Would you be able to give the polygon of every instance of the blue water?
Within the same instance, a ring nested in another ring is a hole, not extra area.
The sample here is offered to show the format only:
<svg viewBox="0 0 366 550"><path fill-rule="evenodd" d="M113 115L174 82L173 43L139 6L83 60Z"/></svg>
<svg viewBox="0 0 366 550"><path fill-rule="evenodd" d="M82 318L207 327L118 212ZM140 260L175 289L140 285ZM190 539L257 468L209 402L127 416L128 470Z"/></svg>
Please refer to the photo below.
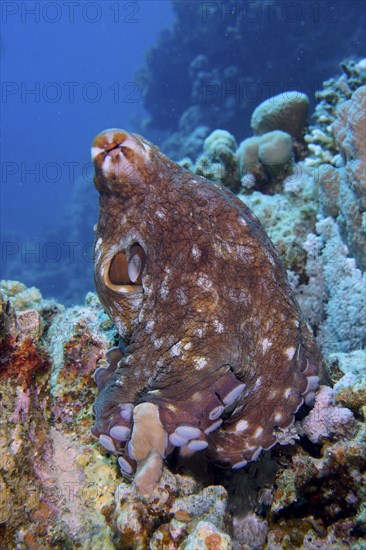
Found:
<svg viewBox="0 0 366 550"><path fill-rule="evenodd" d="M167 0L107 1L95 2L27 2L5 1L1 2L2 128L1 155L1 278L11 278L39 287L46 297L53 296L67 303L81 301L88 290L92 289L92 228L97 216L97 194L93 190L89 152L92 139L100 130L116 126L140 132L148 115L136 77L136 70L143 65L149 48L157 43L159 32L166 27L172 29L175 17L172 2ZM331 2L285 1L274 2L283 8L280 22L275 18L268 24L270 2L260 2L261 17L256 2L194 2L201 7L200 17L187 26L192 39L214 19L218 34L227 27L227 17L246 19L241 28L247 25L246 56L241 61L234 50L226 54L228 67L234 63L260 85L283 75L296 82L312 97L323 81L337 71L337 64L349 55L364 56L363 22L365 3L361 0L338 0ZM183 41L187 30L183 29L181 46L164 54L170 62L169 69L163 76L156 103L166 105L168 124L156 117L156 124L145 132L146 137L157 139L160 131L167 135L176 128L182 106L191 102L191 91L184 76L179 96L173 85L182 77L181 61L190 56ZM220 57L212 40L205 41L198 36L195 52ZM186 2L177 2L175 8L179 13ZM248 123L249 110L243 116L243 125ZM176 74L171 73L170 64L177 67ZM226 64L221 55L220 66ZM263 40L269 47L263 50ZM243 138L249 129L243 128Z"/></svg>
<svg viewBox="0 0 366 550"><path fill-rule="evenodd" d="M170 2L148 1L142 2L2 2L1 44L2 48L2 152L1 222L2 246L1 278L11 277L40 287L44 294L65 298L64 290L66 281L58 279L57 266L67 266L70 278L80 277L82 269L76 275L74 267L85 261L85 289L92 288L90 265L90 246L85 248L64 226L80 177L93 188L90 161L90 147L93 137L104 128L116 126L134 130L146 115L135 79L135 71L143 63L147 49L156 41L159 30L172 24L173 14ZM77 199L84 202L84 209L96 210L97 194L90 193L85 199L80 192ZM47 268L56 272L54 281L44 279ZM93 237L91 231L86 237L87 244ZM92 218L96 223L96 212Z"/></svg>
<svg viewBox="0 0 366 550"><path fill-rule="evenodd" d="M89 162L89 146L94 135L106 127L115 126L133 127L133 119L144 117L142 101L134 79L136 68L143 63L147 48L154 43L161 28L171 24L173 17L170 2L149 1L143 2L79 2L72 13L63 2L58 2L59 12L53 8L54 2L2 2L2 78L3 82L2 117L3 130L2 161L8 163L3 180L3 224L10 230L35 238L50 224L54 225L62 214L64 205L70 198L75 178L82 173L82 167ZM9 12L17 6L18 10L14 15L7 13L7 3ZM38 15L30 10L38 7ZM59 21L51 22L59 16Z"/></svg>

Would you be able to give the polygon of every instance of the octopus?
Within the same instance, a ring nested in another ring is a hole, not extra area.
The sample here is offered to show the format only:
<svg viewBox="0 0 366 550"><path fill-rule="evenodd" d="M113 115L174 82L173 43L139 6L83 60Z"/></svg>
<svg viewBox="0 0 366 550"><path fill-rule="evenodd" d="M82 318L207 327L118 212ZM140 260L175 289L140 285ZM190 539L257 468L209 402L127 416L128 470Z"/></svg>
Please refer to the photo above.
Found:
<svg viewBox="0 0 366 550"><path fill-rule="evenodd" d="M155 146L141 136L118 129L109 129L98 135L91 146L95 171L95 185L99 193L99 219L95 230L94 269L95 286L102 304L118 330L121 342L107 352L107 367L99 367L93 375L99 391L94 405L95 422L91 432L108 451L116 455L123 474L134 478L135 485L142 494L151 492L160 479L164 461L173 451L184 456L205 452L207 459L222 467L241 468L277 443L279 434L294 422L294 416L302 405L312 407L318 386L322 359L311 332L294 298L284 269L273 245L259 221L246 205L228 189L184 169L169 159Z"/></svg>

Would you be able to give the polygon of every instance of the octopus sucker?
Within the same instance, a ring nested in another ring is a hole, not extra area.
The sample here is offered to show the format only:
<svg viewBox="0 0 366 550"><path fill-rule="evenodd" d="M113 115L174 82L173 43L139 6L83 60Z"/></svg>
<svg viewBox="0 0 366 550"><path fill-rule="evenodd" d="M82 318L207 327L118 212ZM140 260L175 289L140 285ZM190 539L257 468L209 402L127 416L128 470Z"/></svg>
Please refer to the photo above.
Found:
<svg viewBox="0 0 366 550"><path fill-rule="evenodd" d="M121 457L118 458L118 463L123 473L129 475L133 473L134 472L134 468L132 464L125 458Z"/></svg>
<svg viewBox="0 0 366 550"><path fill-rule="evenodd" d="M228 190L180 167L144 138L120 129L110 129L97 135L92 146L96 188L99 192L99 218L95 233L94 280L100 301L117 328L123 343L107 352L107 366L98 368L94 375L98 395L93 408L95 421L92 432L106 450L116 455L123 475L134 476L136 489L144 495L152 493L160 478L164 461L175 449L183 455L200 453L220 465L237 469L258 458L263 449L270 449L277 441L277 431L291 425L301 404L312 405L322 374L323 362L312 335L293 296L286 274L274 247L257 218L241 200Z"/></svg>

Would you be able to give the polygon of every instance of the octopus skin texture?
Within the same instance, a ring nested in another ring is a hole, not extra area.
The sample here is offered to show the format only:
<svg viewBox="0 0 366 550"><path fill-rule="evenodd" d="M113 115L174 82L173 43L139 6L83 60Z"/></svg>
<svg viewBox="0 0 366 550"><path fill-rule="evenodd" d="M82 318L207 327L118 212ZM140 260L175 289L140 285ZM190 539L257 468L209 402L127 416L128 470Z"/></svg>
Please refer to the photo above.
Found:
<svg viewBox="0 0 366 550"><path fill-rule="evenodd" d="M151 491L159 480L164 459L176 448L183 454L203 451L209 459L224 467L240 468L257 459L262 450L271 448L277 441L276 433L292 424L295 414L304 402L311 407L318 384L322 359L309 329L293 296L284 270L272 243L258 220L245 204L226 188L185 170L162 154L158 148L140 136L118 129L109 129L96 136L92 148L96 187L100 194L99 219L96 229L94 259L95 286L101 302L116 326L121 337L121 345L107 351L108 367L97 369L94 376L99 391L94 407L95 423L91 431L107 450L117 455L122 472L135 477L136 488L145 494Z"/></svg>

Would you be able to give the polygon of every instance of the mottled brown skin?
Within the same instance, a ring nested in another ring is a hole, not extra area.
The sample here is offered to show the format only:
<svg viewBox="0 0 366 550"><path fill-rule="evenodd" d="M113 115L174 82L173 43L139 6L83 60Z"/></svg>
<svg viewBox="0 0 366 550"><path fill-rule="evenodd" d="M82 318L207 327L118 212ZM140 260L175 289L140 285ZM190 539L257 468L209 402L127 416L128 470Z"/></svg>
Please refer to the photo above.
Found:
<svg viewBox="0 0 366 550"><path fill-rule="evenodd" d="M111 351L109 368L96 372L99 393L95 406L94 436L106 435L112 440L116 451L135 470L134 453L126 442L111 437L109 429L118 424L133 430L133 419L120 418L121 405L128 403L129 408L147 402L156 403L162 426L170 438L161 454L168 456L180 436L174 432L180 426L199 428L199 436L189 427L186 449L204 447L207 457L225 466L242 467L276 442L276 430L289 426L304 400L310 404L318 384L317 373L321 358L289 286L284 269L271 242L260 223L247 206L228 190L179 167L143 138L120 130L109 130L97 136L93 145L95 184L100 194L100 213L96 233L95 264L95 284L100 299L128 346L123 356L118 349ZM146 255L141 284L112 285L108 279L108 262L119 251L128 252L137 242ZM215 409L218 413L225 408L217 418L210 419L208 414Z"/></svg>

